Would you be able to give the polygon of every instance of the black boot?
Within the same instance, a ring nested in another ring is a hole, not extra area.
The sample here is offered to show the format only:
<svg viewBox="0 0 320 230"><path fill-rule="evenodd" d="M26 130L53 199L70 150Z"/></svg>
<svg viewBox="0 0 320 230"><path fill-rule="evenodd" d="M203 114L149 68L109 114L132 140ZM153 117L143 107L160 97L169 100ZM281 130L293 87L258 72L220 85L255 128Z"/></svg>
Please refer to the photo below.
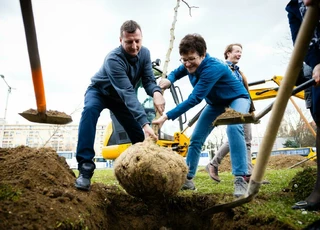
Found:
<svg viewBox="0 0 320 230"><path fill-rule="evenodd" d="M75 187L78 189L82 190L86 190L86 191L90 190L90 186L91 182L90 180L93 175L94 169L95 169L95 165L91 163L83 163L79 168L79 175L77 179L76 178Z"/></svg>

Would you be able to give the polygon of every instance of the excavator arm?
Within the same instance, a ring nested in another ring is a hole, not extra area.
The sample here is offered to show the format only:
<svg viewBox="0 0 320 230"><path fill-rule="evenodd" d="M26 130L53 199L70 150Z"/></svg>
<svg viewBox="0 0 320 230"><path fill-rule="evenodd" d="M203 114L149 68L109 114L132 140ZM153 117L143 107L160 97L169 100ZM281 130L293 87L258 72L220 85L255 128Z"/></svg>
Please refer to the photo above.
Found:
<svg viewBox="0 0 320 230"><path fill-rule="evenodd" d="M268 99L276 97L281 81L283 77L281 76L274 76L272 79L263 81L258 81L257 83L253 83L249 84L249 91L251 97L253 101L260 100ZM275 87L265 88L267 87L261 88L256 88L250 87L250 86L254 86L258 84L261 84L266 83L271 81L273 82L277 85ZM304 100L304 91L301 91L294 95L294 96L303 100Z"/></svg>

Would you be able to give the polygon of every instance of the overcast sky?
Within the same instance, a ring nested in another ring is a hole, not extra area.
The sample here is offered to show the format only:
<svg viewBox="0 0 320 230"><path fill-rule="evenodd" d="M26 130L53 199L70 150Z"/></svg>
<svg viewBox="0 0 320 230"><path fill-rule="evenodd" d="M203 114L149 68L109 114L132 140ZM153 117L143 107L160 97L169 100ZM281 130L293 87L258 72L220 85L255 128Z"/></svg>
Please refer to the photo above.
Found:
<svg viewBox="0 0 320 230"><path fill-rule="evenodd" d="M112 49L120 45L119 38L119 28L124 21L130 19L136 20L142 26L143 38L143 45L150 49L152 61L160 57L163 66L169 46L170 32L174 15L175 0L158 1L154 0L40 0L32 0L40 56L46 96L47 110L57 110L68 114L72 113L73 124L78 124L82 110L83 96L91 78L100 67L106 54ZM189 33L199 33L205 38L210 55L222 59L225 46L235 42L243 44L243 54L239 66L246 75L250 82L266 79L270 79L275 75L284 75L289 55L284 51L292 46L285 8L288 1L276 0L261 1L251 0L188 0L189 5L200 7L192 10L192 18L189 14L189 10L185 4L181 2L178 11L178 21L176 22L174 47L171 53L168 72L179 66L179 57L177 48L182 37ZM6 106L8 88L4 81L0 78L0 118L4 118L6 108L7 108L6 118L7 124L25 124L29 122L17 114L31 108L37 109L33 86L20 5L18 0L0 0L0 74L4 75L7 83L13 88ZM188 81L177 82L183 89L184 97L187 97L191 89ZM99 120L100 124L106 123L109 118L108 112L104 111ZM256 103L257 110L262 109L270 100ZM298 101L303 109L304 102Z"/></svg>

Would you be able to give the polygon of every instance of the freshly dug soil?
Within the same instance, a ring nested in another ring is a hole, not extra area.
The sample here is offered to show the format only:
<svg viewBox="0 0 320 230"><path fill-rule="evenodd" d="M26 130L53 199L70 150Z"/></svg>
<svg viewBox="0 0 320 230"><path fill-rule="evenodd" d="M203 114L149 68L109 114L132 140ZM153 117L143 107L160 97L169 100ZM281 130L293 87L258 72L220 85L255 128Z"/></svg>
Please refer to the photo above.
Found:
<svg viewBox="0 0 320 230"><path fill-rule="evenodd" d="M306 158L302 156L298 155L277 155L275 156L271 156L267 165L267 169L285 169L305 160ZM219 172L231 171L231 167L230 154L228 154L222 161L220 166L219 167ZM316 162L312 160L309 160L299 165L299 167L305 167L316 166Z"/></svg>
<svg viewBox="0 0 320 230"><path fill-rule="evenodd" d="M54 110L49 110L44 113L40 113L36 110L32 109L30 109L23 112L24 113L19 113L21 116L28 120L32 122L42 123L49 124L66 124L72 122L72 117L63 112L61 112Z"/></svg>
<svg viewBox="0 0 320 230"><path fill-rule="evenodd" d="M252 114L248 113L247 114L243 114L234 110L231 108L226 108L225 112L220 115L216 118L212 124L215 126L221 125L234 124L238 124L243 122L247 123L251 123L254 122L254 118Z"/></svg>
<svg viewBox="0 0 320 230"><path fill-rule="evenodd" d="M46 113L49 116L55 116L68 118L71 117L64 112L60 112L55 110L47 110ZM38 111L34 109L29 109L23 112L23 113L27 114L31 114L34 115L38 114Z"/></svg>
<svg viewBox="0 0 320 230"><path fill-rule="evenodd" d="M228 195L204 194L180 192L174 197L152 200L145 200L131 196L118 187L100 183L93 183L90 192L79 191L74 188L75 174L67 165L64 158L60 158L55 151L49 148L36 149L22 146L15 148L0 148L0 229L87 229L92 230L109 229L113 230L132 229L173 229L250 229L294 229L289 225L280 221L276 216L270 218L248 215L248 206L242 206L226 211L214 214L202 215L202 211L228 199ZM262 202L257 200L251 202Z"/></svg>

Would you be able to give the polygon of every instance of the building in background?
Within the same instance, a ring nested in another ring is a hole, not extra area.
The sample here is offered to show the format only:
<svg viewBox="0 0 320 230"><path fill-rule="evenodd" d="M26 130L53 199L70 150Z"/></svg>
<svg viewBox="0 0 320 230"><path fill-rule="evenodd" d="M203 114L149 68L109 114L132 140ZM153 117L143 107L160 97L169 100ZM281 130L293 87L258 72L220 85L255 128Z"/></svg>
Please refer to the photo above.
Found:
<svg viewBox="0 0 320 230"><path fill-rule="evenodd" d="M78 135L78 125L63 125L41 124L36 124L20 125L22 124L11 125L5 124L0 135L0 147L5 148L13 148L21 145L31 147L33 148L48 147L52 148L58 152L65 151L69 151L76 152L77 141ZM101 157L101 150L103 145L105 133L106 125L97 125L95 142L94 147L97 157ZM253 137L251 151L254 152L258 151L259 145L262 141L262 137ZM273 146L272 150L283 148L283 144L289 137L287 138L277 138ZM208 154L208 148L202 152ZM208 155L202 157L209 158L211 157Z"/></svg>
<svg viewBox="0 0 320 230"><path fill-rule="evenodd" d="M280 148L284 148L284 145L283 145L288 139L293 140L293 138L291 137L277 137L273 145L272 150L276 150ZM254 137L252 138L251 147L251 152L257 152L259 150L259 146L262 141L263 137Z"/></svg>
<svg viewBox="0 0 320 230"><path fill-rule="evenodd" d="M2 133L0 133L0 147L5 148L13 148L21 145L30 147L35 148L46 147L50 147L57 151L76 151L78 132L78 125L62 125L40 124L23 125L19 124L15 125L10 125L6 124L3 128ZM106 125L97 125L96 135L94 147L96 155L101 155L101 151L103 144L104 136Z"/></svg>

